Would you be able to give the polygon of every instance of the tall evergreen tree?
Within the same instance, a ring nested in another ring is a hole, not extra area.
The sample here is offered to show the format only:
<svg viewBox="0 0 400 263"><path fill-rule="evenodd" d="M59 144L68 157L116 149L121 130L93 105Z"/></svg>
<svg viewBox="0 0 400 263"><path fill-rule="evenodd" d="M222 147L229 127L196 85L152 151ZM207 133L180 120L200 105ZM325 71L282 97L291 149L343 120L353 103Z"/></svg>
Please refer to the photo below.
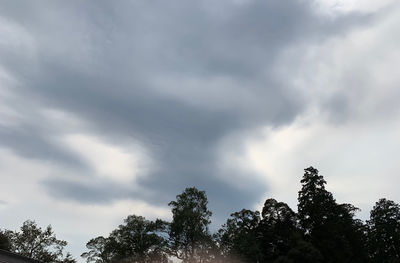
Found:
<svg viewBox="0 0 400 263"><path fill-rule="evenodd" d="M324 176L319 175L319 171L312 167L310 167L305 169L304 175L301 181L302 188L299 192L298 201L298 214L301 226L307 235L311 235L328 221L336 204L332 194L325 189L326 182L323 177Z"/></svg>
<svg viewBox="0 0 400 263"><path fill-rule="evenodd" d="M324 262L330 263L343 262L366 262L367 258L366 250L364 244L364 234L362 222L354 219L354 213L357 209L351 205L345 204L337 204L332 194L325 189L326 182L316 168L310 167L305 169L304 175L301 181L302 187L299 193L298 214L300 220L300 224L305 233L306 240L308 240L320 251L324 258Z"/></svg>

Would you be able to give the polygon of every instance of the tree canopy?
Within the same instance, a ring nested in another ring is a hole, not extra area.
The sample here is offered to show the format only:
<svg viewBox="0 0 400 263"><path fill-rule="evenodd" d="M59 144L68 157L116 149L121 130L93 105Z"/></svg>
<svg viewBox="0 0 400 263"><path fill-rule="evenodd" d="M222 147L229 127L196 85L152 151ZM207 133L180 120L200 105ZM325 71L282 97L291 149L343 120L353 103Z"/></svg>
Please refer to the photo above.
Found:
<svg viewBox="0 0 400 263"><path fill-rule="evenodd" d="M368 237L370 254L373 262L400 262L400 205L393 201L382 198L374 206L370 214L370 219L367 223L368 227Z"/></svg>
<svg viewBox="0 0 400 263"><path fill-rule="evenodd" d="M225 258L236 259L245 262L258 262L261 258L261 245L258 238L258 229L260 221L260 215L258 211L253 211L244 209L242 210L231 214L231 216L218 232L215 237L218 243L222 253Z"/></svg>
<svg viewBox="0 0 400 263"><path fill-rule="evenodd" d="M148 220L141 216L131 215L124 220L124 223L110 233L109 237L104 237L100 236L90 240L86 245L89 251L82 254L82 257L87 259L87 262L103 263L118 262L124 262L141 263L153 262L162 263L167 262L167 256L165 252L165 244L166 240L164 236L165 230L166 232L167 223L161 220L152 221Z"/></svg>
<svg viewBox="0 0 400 263"><path fill-rule="evenodd" d="M72 263L76 262L68 252L64 256L63 250L67 243L66 241L58 239L54 233L52 228L50 225L43 229L37 225L35 221L28 220L24 222L19 231L13 231L7 230L2 233L3 238L8 241L7 250L31 258L44 262L57 262Z"/></svg>
<svg viewBox="0 0 400 263"><path fill-rule="evenodd" d="M272 263L352 263L399 262L400 232L400 206L393 201L382 199L377 202L371 213L371 217L366 223L356 218L356 214L359 209L348 203L341 204L336 201L333 194L326 189L327 182L315 167L308 167L304 171L298 196L298 210L296 214L286 203L267 197L261 212L247 209L232 213L218 231L211 235L209 228L212 212L207 208L208 202L205 192L193 187L187 188L170 203L173 220L169 223L164 222L163 227L164 235L158 235L154 244L159 250L152 249L147 251L164 251L170 256L181 259L185 263L209 262ZM115 247L117 243L124 251L132 251L130 243L139 243L137 239L117 238L116 229L108 238L100 237L93 239L87 244L89 251L82 255L89 261L94 261L98 263L108 262L116 256Z"/></svg>
<svg viewBox="0 0 400 263"><path fill-rule="evenodd" d="M172 201L168 204L172 209L172 221L170 225L169 238L169 248L170 254L185 262L197 262L207 257L207 249L210 246L211 238L209 231L210 220L212 213L207 207L208 203L207 197L204 191L200 191L194 187L186 188L181 194L176 196L176 201Z"/></svg>
<svg viewBox="0 0 400 263"><path fill-rule="evenodd" d="M306 240L310 241L321 253L325 262L364 262L367 258L364 245L363 228L359 220L354 219L354 214L358 209L349 204L338 204L331 193L325 189L326 182L317 169L310 167L305 169L304 175L301 181L302 187L299 193L298 214L301 226Z"/></svg>
<svg viewBox="0 0 400 263"><path fill-rule="evenodd" d="M140 215L130 215L107 236L97 236L86 243L87 251L80 255L89 263L170 263L172 258L179 259L184 263L345 263L400 263L400 205L394 201L383 198L376 202L370 213L370 219L365 222L355 217L359 209L348 203L338 203L331 192L326 189L327 182L315 167L308 167L304 171L298 196L298 212L293 211L286 203L268 197L260 211L245 208L232 214L220 228L212 234L210 230L212 212L208 209L208 200L205 192L193 187L187 188L172 201L168 203L171 209L172 218L169 222L161 219L150 220ZM7 250L47 263L76 263L70 254L63 252L67 242L56 237L51 226L42 229L33 220L26 220L19 231L0 230L0 249Z"/></svg>
<svg viewBox="0 0 400 263"><path fill-rule="evenodd" d="M11 244L9 239L6 234L1 231L0 232L0 249L3 250L9 251L10 249Z"/></svg>

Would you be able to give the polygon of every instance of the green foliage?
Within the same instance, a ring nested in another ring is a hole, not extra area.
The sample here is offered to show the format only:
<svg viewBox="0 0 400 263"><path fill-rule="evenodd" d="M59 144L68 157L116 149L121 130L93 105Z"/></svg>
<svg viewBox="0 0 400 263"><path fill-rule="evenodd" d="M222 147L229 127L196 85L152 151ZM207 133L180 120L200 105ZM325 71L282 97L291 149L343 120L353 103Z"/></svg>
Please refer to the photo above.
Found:
<svg viewBox="0 0 400 263"><path fill-rule="evenodd" d="M177 196L176 201L172 201L168 204L172 209L173 219L170 226L169 235L169 251L170 255L174 256L186 262L197 262L206 260L210 256L205 249L212 247L211 238L208 227L211 222L210 218L212 214L207 207L208 201L205 192L192 187L193 188L186 188L183 193Z"/></svg>
<svg viewBox="0 0 400 263"><path fill-rule="evenodd" d="M332 194L325 189L326 180L319 174L318 170L312 167L310 167L305 169L304 175L301 181L302 188L299 192L298 201L298 214L301 226L306 234L312 235L312 232L324 225L331 218L331 214L336 204Z"/></svg>
<svg viewBox="0 0 400 263"><path fill-rule="evenodd" d="M9 251L11 246L10 240L9 239L6 234L1 231L0 232L0 249L3 250Z"/></svg>
<svg viewBox="0 0 400 263"><path fill-rule="evenodd" d="M31 258L44 262L63 262L70 263L75 261L68 252L64 258L63 250L67 243L66 241L57 239L50 225L43 229L37 226L35 222L27 219L23 224L19 232L7 230L2 233L8 238L10 245L9 250L15 253Z"/></svg>
<svg viewBox="0 0 400 263"><path fill-rule="evenodd" d="M167 255L180 259L185 263L209 262L218 263L336 263L360 263L377 262L400 263L400 206L392 201L384 199L379 200L371 212L371 218L366 224L354 217L358 209L350 204L338 204L331 193L325 189L326 182L315 167L305 169L298 198L298 213L294 212L287 204L271 198L266 200L261 212L244 209L231 215L223 226L212 237L209 232L211 213L207 208L208 202L205 192L194 188L187 188L170 203L173 218L171 223L160 221L149 221L139 216L131 216L107 237L97 237L87 243L88 252L81 254L87 261L96 263L139 262L149 263L153 262L168 263Z"/></svg>
<svg viewBox="0 0 400 263"><path fill-rule="evenodd" d="M368 227L368 241L370 254L373 262L400 262L400 205L392 201L383 198L377 201L370 214L370 219L367 223Z"/></svg>
<svg viewBox="0 0 400 263"><path fill-rule="evenodd" d="M274 261L272 262L277 263L322 263L323 259L321 253L310 243L303 240L297 240L299 241L295 243L295 246L290 249L286 255L280 257Z"/></svg>
<svg viewBox="0 0 400 263"><path fill-rule="evenodd" d="M260 221L260 215L258 211L253 211L244 209L239 212L232 213L231 216L218 232L216 235L216 239L222 253L225 258L234 258L239 259L243 262L256 262L260 260L262 255L261 256L260 243L258 237L258 229Z"/></svg>
<svg viewBox="0 0 400 263"><path fill-rule="evenodd" d="M262 219L259 228L259 234L262 246L263 258L265 262L271 262L282 256L287 254L291 248L295 246L298 238L300 236L300 232L297 226L297 217L295 212L285 203L276 201L275 199L270 198L265 201L262 211Z"/></svg>
<svg viewBox="0 0 400 263"><path fill-rule="evenodd" d="M303 187L299 192L298 215L300 220L300 224L305 233L305 238L311 242L322 254L325 262L366 262L367 258L364 245L364 232L362 222L354 219L354 212L358 210L354 206L346 204L337 204L332 194L325 189L326 180L319 174L317 169L310 167L305 169L305 173L301 181Z"/></svg>
<svg viewBox="0 0 400 263"><path fill-rule="evenodd" d="M110 262L127 262L136 263L157 262L161 263L168 262L165 252L166 239L162 236L166 231L167 227L167 223L158 219L155 222L147 220L143 216L130 215L125 219L123 224L113 231L110 234L107 238L100 236L89 241L86 246L90 250L80 255L85 258L89 262L101 263Z"/></svg>

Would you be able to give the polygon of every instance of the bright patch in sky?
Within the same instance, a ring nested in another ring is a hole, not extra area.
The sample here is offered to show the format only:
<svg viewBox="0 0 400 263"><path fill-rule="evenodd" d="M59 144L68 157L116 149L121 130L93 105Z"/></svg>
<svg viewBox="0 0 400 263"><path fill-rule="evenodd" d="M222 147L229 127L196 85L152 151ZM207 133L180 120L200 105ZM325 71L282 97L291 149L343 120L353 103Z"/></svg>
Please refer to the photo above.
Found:
<svg viewBox="0 0 400 263"><path fill-rule="evenodd" d="M67 135L63 138L64 143L73 151L84 159L93 169L98 176L104 177L108 177L109 179L118 181L122 183L135 181L138 177L145 174L149 166L149 161L144 153L143 149L137 145L125 145L125 147L112 145L102 141L100 139L93 136L81 134L73 134Z"/></svg>
<svg viewBox="0 0 400 263"><path fill-rule="evenodd" d="M380 1L374 0L315 0L316 4L321 11L331 14L347 12L355 12L353 11L361 12L372 13L377 11L382 8L384 8L395 2L395 0L378 0Z"/></svg>

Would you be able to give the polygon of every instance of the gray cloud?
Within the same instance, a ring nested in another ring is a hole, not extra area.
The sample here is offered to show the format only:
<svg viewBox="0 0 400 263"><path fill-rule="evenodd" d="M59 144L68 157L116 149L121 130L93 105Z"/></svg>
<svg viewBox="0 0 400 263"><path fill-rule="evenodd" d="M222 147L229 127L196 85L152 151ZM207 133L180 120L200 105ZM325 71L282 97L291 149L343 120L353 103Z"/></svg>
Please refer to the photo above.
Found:
<svg viewBox="0 0 400 263"><path fill-rule="evenodd" d="M226 183L218 174L216 145L232 133L246 133L253 128L263 125L279 126L291 122L306 106L306 101L282 81L289 76L275 76L273 72L276 60L288 48L310 41L316 43L331 36L343 34L354 27L364 25L371 17L354 14L333 19L318 15L308 2L291 0L278 1L248 1L241 4L225 1L217 3L206 1L191 2L185 1L126 1L110 2L106 1L26 2L23 9L16 1L2 1L3 10L1 15L22 29L33 42L26 44L27 50L15 50L15 46L0 46L0 53L4 59L1 65L21 82L12 90L21 104L26 104L26 108L17 110L25 116L24 121L34 126L0 127L1 144L26 157L32 157L84 168L84 164L61 145L57 145L48 138L63 134L62 130L52 129L44 120L36 119L40 110L50 108L73 113L88 123L88 130L121 144L133 138L140 141L149 149L159 168L150 175L139 179L140 191L132 191L126 186L111 184L106 180L86 185L63 178L49 178L43 181L43 185L53 197L92 203L105 203L122 198L136 198L164 205L186 187L194 185L207 191L216 214L220 218L235 210L254 204L267 189L267 183L254 179L246 180L246 190L241 190ZM345 100L333 100L332 104L342 105ZM86 169L84 176L93 176ZM257 178L248 173L247 178Z"/></svg>
<svg viewBox="0 0 400 263"><path fill-rule="evenodd" d="M47 188L51 195L57 198L71 200L71 199L78 202L90 204L106 204L111 202L117 199L127 198L131 198L132 196L131 190L126 189L122 186L109 181L105 181L101 182L92 181L91 184L72 181L71 180L61 179L55 180L51 178L43 181L43 183Z"/></svg>
<svg viewBox="0 0 400 263"><path fill-rule="evenodd" d="M87 169L86 165L81 160L66 149L52 142L45 136L49 136L42 130L36 130L37 127L33 127L23 125L17 128L13 127L9 128L0 128L0 136L2 143L2 145L11 149L19 155L26 158L32 158L42 160L48 160L57 163L62 166L64 165L69 166L78 167L81 169Z"/></svg>

